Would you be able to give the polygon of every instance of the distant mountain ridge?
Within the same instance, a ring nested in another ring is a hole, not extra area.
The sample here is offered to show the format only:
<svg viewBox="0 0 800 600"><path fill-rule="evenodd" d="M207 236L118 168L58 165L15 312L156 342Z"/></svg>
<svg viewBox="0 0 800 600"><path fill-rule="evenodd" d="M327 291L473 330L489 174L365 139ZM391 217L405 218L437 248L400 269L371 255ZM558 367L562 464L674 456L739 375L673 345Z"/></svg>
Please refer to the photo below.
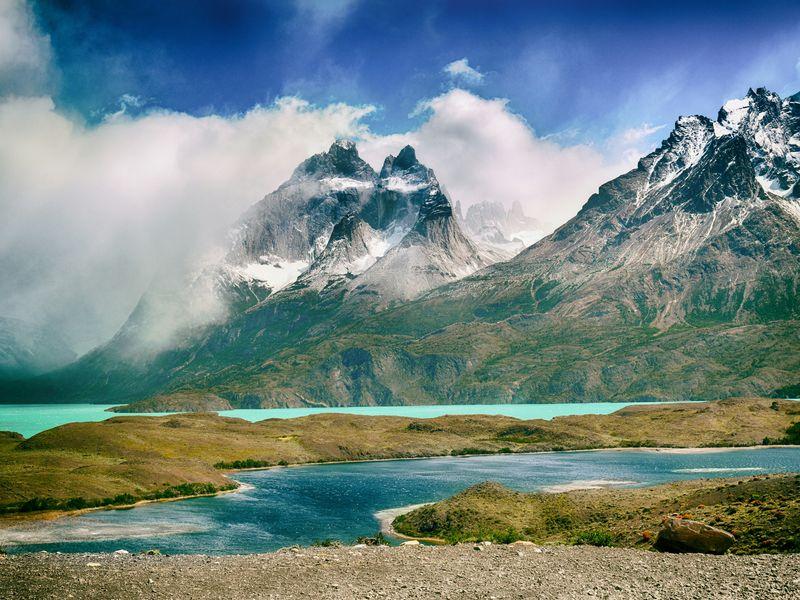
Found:
<svg viewBox="0 0 800 600"><path fill-rule="evenodd" d="M224 269L235 290L262 284L268 289L185 343L158 355L144 368L132 371L99 353L63 373L86 395L136 399L158 394L212 393L236 406L272 406L688 399L771 394L800 383L800 188L800 102L760 88L722 106L716 121L702 116L680 117L664 142L629 172L601 186L571 221L505 262L489 243L495 229L504 241L518 213L487 204L469 211L461 224L433 172L419 164L411 147L386 160L379 175L362 162L353 144L340 142L300 165L290 180L243 216ZM259 279L258 268L287 269L294 262L304 262L296 279L270 290L272 271Z"/></svg>
<svg viewBox="0 0 800 600"><path fill-rule="evenodd" d="M4 317L0 317L0 379L11 379L41 374L57 369L75 360L76 354L60 337L42 327L22 320Z"/></svg>

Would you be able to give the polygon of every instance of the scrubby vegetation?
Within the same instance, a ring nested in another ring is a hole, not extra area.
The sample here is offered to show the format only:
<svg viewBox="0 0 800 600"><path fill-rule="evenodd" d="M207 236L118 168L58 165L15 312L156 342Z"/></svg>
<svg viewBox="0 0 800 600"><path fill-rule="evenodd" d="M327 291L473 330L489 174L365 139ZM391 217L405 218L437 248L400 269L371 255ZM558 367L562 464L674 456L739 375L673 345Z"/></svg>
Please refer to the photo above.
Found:
<svg viewBox="0 0 800 600"><path fill-rule="evenodd" d="M382 532L378 532L375 536L359 536L355 541L356 544L363 544L369 546L373 546L390 545L387 539Z"/></svg>
<svg viewBox="0 0 800 600"><path fill-rule="evenodd" d="M444 501L419 508L395 519L393 526L400 534L419 538L436 539L451 543L481 541L507 542L524 539L540 543L585 544L600 546L630 546L650 548L665 516L676 515L697 520L733 533L737 538L731 552L746 554L764 552L800 552L800 475L788 474L729 480L722 479L684 481L646 488L580 490L563 493L519 493L491 481L476 485Z"/></svg>
<svg viewBox="0 0 800 600"><path fill-rule="evenodd" d="M589 545L601 547L614 546L614 536L609 531L603 530L589 530L580 532L574 538L573 543L577 545Z"/></svg>
<svg viewBox="0 0 800 600"><path fill-rule="evenodd" d="M786 434L780 438L775 438L765 437L763 441L763 445L779 445L783 444L788 445L800 445L800 420L792 425L786 430Z"/></svg>
<svg viewBox="0 0 800 600"><path fill-rule="evenodd" d="M102 507L123 506L131 505L137 502L181 498L196 496L210 495L237 488L237 484L231 483L220 487L210 483L183 483L136 496L126 493L99 499L87 499L83 497L74 497L63 499L59 499L51 497L34 497L19 504L11 504L0 506L0 513L26 513L40 511L71 511Z"/></svg>
<svg viewBox="0 0 800 600"><path fill-rule="evenodd" d="M476 415L445 416L430 419L326 413L295 419L272 419L256 423L209 414L188 414L159 417L116 416L100 423L73 423L45 431L27 440L16 434L0 432L0 506L4 512L59 510L122 504L116 499L128 493L130 501L186 495L177 489L188 481L224 490L230 483L223 470L342 461L606 448L672 446L676 447L757 445L774 439L786 443L798 443L800 403L776 399L732 399L716 402L627 407L613 414L560 417L550 420L521 420L506 416Z"/></svg>
<svg viewBox="0 0 800 600"><path fill-rule="evenodd" d="M274 464L269 461L250 459L246 459L244 460L239 460L224 462L226 461L221 461L214 464L215 468L224 470L231 469L239 469L262 468L274 466ZM284 460L284 464L288 464Z"/></svg>

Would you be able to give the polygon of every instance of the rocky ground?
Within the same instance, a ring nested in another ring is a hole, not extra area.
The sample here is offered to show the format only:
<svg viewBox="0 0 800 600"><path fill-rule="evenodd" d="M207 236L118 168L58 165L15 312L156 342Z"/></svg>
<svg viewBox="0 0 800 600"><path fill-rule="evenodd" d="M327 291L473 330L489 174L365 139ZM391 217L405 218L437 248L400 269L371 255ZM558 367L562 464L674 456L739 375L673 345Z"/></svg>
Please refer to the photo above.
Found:
<svg viewBox="0 0 800 600"><path fill-rule="evenodd" d="M136 599L142 598L241 599L345 598L570 599L584 598L713 599L787 599L800 597L800 555L721 556L660 554L629 549L557 546L540 548L528 545L461 545L442 547L427 546L287 549L271 554L240 556L169 556L77 554L73 555L37 554L0 557L0 597L7 600L59 598Z"/></svg>

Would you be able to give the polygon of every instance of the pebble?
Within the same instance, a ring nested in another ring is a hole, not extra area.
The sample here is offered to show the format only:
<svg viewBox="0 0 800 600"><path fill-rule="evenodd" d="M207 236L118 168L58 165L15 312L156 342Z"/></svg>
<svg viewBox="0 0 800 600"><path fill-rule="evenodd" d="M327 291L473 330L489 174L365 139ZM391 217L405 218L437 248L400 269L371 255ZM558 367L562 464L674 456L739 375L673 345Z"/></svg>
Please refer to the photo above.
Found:
<svg viewBox="0 0 800 600"><path fill-rule="evenodd" d="M520 600L527 597L545 600L576 600L591 597L615 600L646 598L678 600L786 600L800 597L800 555L764 555L756 558L739 556L669 555L632 549L548 546L538 555L536 545L465 544L453 546L419 546L418 551L406 552L399 548L365 547L356 552L346 547L287 550L271 554L217 557L116 555L113 563L104 561L109 555L87 554L13 554L0 561L0 597L16 600L45 600L72 597L84 600L137 600L156 598L204 600L233 598L297 600L312 599L390 598L396 600L427 598Z"/></svg>

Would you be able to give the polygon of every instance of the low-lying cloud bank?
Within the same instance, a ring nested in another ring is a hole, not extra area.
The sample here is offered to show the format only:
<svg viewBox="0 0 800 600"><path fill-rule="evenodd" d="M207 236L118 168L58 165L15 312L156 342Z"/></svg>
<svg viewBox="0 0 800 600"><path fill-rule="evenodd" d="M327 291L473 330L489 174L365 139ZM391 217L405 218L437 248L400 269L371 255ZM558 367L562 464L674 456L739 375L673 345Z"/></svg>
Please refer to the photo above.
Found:
<svg viewBox="0 0 800 600"><path fill-rule="evenodd" d="M601 149L585 145L563 145L540 137L501 99L487 99L458 88L420 103L421 125L406 133L382 136L371 131L367 121L375 107L338 104L317 107L295 97L282 98L267 106L256 106L243 114L196 116L158 108L130 115L136 98L123 99L120 110L92 127L58 109L42 84L35 88L49 70L49 40L35 29L25 4L12 0L0 10L0 30L13 32L0 46L0 314L50 326L82 353L112 336L157 273L180 272L223 243L226 230L246 208L279 185L304 158L327 147L337 137L357 139L363 156L378 168L383 158L411 142L422 160L434 168L454 200L465 206L481 201L520 202L530 215L555 224L567 220L602 182L632 166L631 145L617 142Z"/></svg>
<svg viewBox="0 0 800 600"><path fill-rule="evenodd" d="M0 314L43 323L62 331L80 352L108 338L119 327L157 271L178 270L220 244L228 227L247 207L282 182L301 159L326 148L335 137L356 137L366 131L360 121L371 109L339 104L317 109L295 98L283 99L268 107L256 107L243 115L198 117L166 111L153 111L137 118L118 113L95 127L86 127L58 113L49 97L8 98L0 102L0 288Z"/></svg>

